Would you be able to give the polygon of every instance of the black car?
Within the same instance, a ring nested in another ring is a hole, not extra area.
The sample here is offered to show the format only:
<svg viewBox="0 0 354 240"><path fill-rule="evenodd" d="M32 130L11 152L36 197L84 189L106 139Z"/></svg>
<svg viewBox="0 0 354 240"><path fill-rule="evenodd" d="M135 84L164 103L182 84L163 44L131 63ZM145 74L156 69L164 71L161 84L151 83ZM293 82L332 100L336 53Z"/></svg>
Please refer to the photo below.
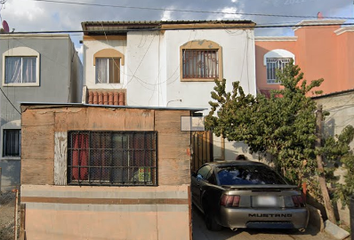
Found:
<svg viewBox="0 0 354 240"><path fill-rule="evenodd" d="M309 213L303 196L296 186L288 184L281 176L266 165L258 162L248 161L225 161L221 162L213 162L205 164L199 168L197 172L192 174L192 178L191 187L193 204L204 214L206 225L209 230L219 230L223 227L227 227L237 231L238 228L289 229L295 229L304 230L307 226L309 217Z"/></svg>

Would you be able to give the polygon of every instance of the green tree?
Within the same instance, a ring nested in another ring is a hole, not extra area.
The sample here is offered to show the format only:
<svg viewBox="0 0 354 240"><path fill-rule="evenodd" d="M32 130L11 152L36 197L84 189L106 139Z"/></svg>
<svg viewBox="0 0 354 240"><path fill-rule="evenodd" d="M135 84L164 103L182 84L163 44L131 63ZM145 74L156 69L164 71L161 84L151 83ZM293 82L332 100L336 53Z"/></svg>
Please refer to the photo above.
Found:
<svg viewBox="0 0 354 240"><path fill-rule="evenodd" d="M339 179L333 176L334 168L329 166L326 170L327 176L327 179L332 179L332 183L335 187L333 189L334 200L338 200L338 199L342 201L342 206L349 205L350 200L350 196L354 196L354 158L353 151L351 150L349 145L352 141L354 137L354 129L352 125L347 125L342 131L339 135L332 136L328 136L324 141L322 152L330 166L335 165L339 163L346 172L343 181L335 181Z"/></svg>
<svg viewBox="0 0 354 240"><path fill-rule="evenodd" d="M284 89L271 92L270 98L266 98L263 94L255 97L249 94L247 96L238 82L234 82L232 92L226 92L226 80L216 82L212 96L213 101L210 101L211 110L206 118L206 128L212 130L217 136L221 136L231 141L244 141L249 147L251 152L257 152L271 155L277 168L292 182L300 185L306 175L315 171L316 165L314 147L314 143L316 139L316 121L315 117L316 103L306 95L323 82L323 79L311 81L308 85L306 80L303 80L303 73L300 73L300 68L291 62L282 71L277 73L277 78Z"/></svg>

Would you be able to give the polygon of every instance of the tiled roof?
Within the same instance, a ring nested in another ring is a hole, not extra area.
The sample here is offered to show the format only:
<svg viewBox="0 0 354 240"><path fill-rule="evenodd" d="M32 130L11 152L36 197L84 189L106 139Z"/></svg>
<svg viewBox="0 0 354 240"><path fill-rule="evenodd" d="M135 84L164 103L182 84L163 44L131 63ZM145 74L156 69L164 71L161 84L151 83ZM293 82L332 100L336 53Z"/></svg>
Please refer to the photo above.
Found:
<svg viewBox="0 0 354 240"><path fill-rule="evenodd" d="M125 100L125 93L124 91L116 90L88 90L88 104L103 105L107 105L124 106L126 101Z"/></svg>

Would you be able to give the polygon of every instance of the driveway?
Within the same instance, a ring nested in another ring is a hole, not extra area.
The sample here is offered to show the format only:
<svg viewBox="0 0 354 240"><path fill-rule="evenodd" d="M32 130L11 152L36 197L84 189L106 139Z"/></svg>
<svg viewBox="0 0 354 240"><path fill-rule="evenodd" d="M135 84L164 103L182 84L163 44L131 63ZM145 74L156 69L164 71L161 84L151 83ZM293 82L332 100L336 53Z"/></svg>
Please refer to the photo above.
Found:
<svg viewBox="0 0 354 240"><path fill-rule="evenodd" d="M310 227L303 233L295 231L279 230L262 230L264 229L256 230L239 230L235 232L229 229L225 228L221 231L213 232L206 229L203 219L202 213L198 209L193 208L192 214L193 220L193 240L251 240L274 240L278 239L285 240L331 240L336 239L325 232L319 232L314 229Z"/></svg>

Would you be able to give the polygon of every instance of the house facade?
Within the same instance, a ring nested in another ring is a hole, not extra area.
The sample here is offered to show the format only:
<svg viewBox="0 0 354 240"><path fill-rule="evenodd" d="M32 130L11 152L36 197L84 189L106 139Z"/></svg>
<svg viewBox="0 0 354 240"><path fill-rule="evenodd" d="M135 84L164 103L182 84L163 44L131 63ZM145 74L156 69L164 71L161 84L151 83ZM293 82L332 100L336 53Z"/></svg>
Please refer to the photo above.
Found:
<svg viewBox="0 0 354 240"><path fill-rule="evenodd" d="M205 108L202 115L208 114L210 106L211 94L215 85L214 79L227 79L227 90L232 91L232 82L240 81L245 93L256 94L255 67L254 22L245 20L234 21L168 21L146 22L82 22L84 33L83 44L84 80L83 103L106 104L137 106L182 107ZM200 150L204 158L208 156L215 159L233 159L236 154L243 151L241 145L230 143L209 134L195 136L197 141L201 141L200 145L210 146Z"/></svg>
<svg viewBox="0 0 354 240"><path fill-rule="evenodd" d="M69 35L65 34L56 35L38 34L33 35L29 34L0 34L0 53L1 75L2 79L1 86L0 108L1 122L0 136L1 138L0 153L1 151L0 166L2 168L1 185L3 189L14 188L20 184L21 130L21 119L20 102L81 102L82 89L82 66Z"/></svg>
<svg viewBox="0 0 354 240"><path fill-rule="evenodd" d="M93 239L135 239L192 239L191 222L190 169L190 148L191 140L189 131L183 131L183 119L194 115L200 109L115 106L109 106L86 104L49 104L23 103L21 107L23 132L21 184L21 203L25 209L21 216L22 222L22 234L26 234L26 239L60 240Z"/></svg>
<svg viewBox="0 0 354 240"><path fill-rule="evenodd" d="M308 81L324 78L324 81L319 89L325 94L343 91L354 88L354 71L353 67L354 61L354 27L343 25L346 20L322 19L316 19L314 20L303 20L294 27L294 36L286 37L282 36L278 37L256 37L256 71L257 91L267 94L273 89L280 89L281 87L275 76L276 69L282 69L292 58L295 64L299 66L304 74L304 78Z"/></svg>

